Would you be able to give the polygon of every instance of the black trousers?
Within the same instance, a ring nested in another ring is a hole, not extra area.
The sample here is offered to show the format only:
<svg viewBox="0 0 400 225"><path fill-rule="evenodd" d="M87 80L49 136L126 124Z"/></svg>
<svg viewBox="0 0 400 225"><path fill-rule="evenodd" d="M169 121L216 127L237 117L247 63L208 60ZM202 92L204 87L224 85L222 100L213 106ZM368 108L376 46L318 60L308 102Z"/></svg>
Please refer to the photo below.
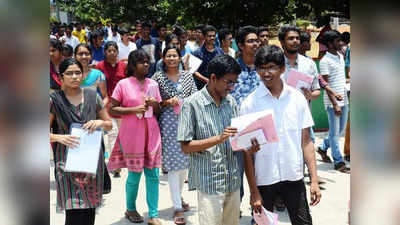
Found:
<svg viewBox="0 0 400 225"><path fill-rule="evenodd" d="M94 225L95 221L95 208L91 208L87 209L76 209L66 210L66 214L65 225Z"/></svg>
<svg viewBox="0 0 400 225"><path fill-rule="evenodd" d="M263 200L263 207L272 212L273 212L273 205L274 199L277 194L280 194L288 210L288 212L292 225L312 225L312 218L310 214L307 198L306 190L305 185L303 179L298 181L283 181L275 184L262 186L258 186L258 189Z"/></svg>

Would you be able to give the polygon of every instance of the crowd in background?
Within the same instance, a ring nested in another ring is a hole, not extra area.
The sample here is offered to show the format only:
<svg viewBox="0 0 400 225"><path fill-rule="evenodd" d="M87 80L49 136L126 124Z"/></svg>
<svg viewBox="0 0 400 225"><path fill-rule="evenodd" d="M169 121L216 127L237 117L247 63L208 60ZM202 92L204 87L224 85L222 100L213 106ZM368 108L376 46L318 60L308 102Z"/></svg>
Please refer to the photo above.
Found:
<svg viewBox="0 0 400 225"><path fill-rule="evenodd" d="M282 25L277 33L281 47L269 44L271 34L267 27L244 26L233 32L227 25L217 30L214 26L199 24L189 30L179 26L170 27L162 23L136 20L134 29L126 27L124 23L87 25L83 23L69 24L52 24L50 28L50 123L57 187L57 209L66 211L66 224L94 224L95 208L101 205L102 195L111 192L110 170L114 178L120 177L121 169L128 168L128 177L126 183L126 208L125 217L133 223L143 222L145 218L135 209L142 171L146 180L146 198L149 211L148 224L162 224L158 218L159 168L167 175L174 211L173 219L176 224L186 224L185 212L191 209L182 197L183 185L186 180L190 190L198 190L199 224L238 224L241 216L240 205L244 194L243 177L245 173L249 183L252 208L258 211L261 205L271 211L287 207L292 224L312 224L305 192L304 176L306 163L311 181L311 205L317 205L321 197L319 187L321 181L317 175L315 163L313 120L310 109L311 103L319 98L324 88L323 103L328 115L329 133L320 146L315 146L316 151L325 163L333 163L326 150L331 149L334 169L344 173L350 173L343 160L350 161L349 103L350 61L350 33L340 33L326 25L317 38L320 43L319 68L307 54L311 47L311 34L291 25ZM281 144L260 146L257 141L252 141L252 147L245 151L233 152L228 139L238 132L230 126L230 120L235 117L268 109L275 110L276 124ZM81 123L89 132L102 127L104 131L104 140L96 176L63 172L68 149L80 144L78 138L69 135L71 123ZM311 89L298 90L285 84L292 69L313 77ZM200 67L194 72L190 72L190 56L202 60ZM339 138L346 128L346 139L343 158L339 145Z"/></svg>

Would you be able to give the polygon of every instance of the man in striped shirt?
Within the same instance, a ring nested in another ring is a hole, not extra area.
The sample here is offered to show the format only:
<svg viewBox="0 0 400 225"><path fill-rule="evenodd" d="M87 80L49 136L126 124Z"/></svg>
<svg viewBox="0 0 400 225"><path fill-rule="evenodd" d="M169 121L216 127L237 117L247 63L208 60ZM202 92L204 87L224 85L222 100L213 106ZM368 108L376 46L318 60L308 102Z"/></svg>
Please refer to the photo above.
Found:
<svg viewBox="0 0 400 225"><path fill-rule="evenodd" d="M327 150L330 146L332 155L334 162L334 169L344 173L348 172L349 168L346 167L341 154L338 140L346 125L348 113L348 98L346 88L345 65L343 56L338 52L341 48L340 44L341 36L339 32L335 30L325 31L322 41L328 48L328 50L321 60L320 63L320 73L334 91L344 98L340 101L335 99L330 93L325 92L324 97L324 104L327 110L329 126L329 134L327 138L325 138L322 144L317 151L325 162L331 162L331 160L327 154Z"/></svg>
<svg viewBox="0 0 400 225"><path fill-rule="evenodd" d="M239 195L240 179L237 156L233 154L231 146L228 140L230 136L234 136L238 129L230 127L231 119L238 115L238 109L234 98L228 94L232 91L241 71L239 64L232 57L223 54L215 57L209 64L207 69L210 76L209 83L203 88L185 100L182 109L179 120L178 135L177 139L181 142L183 152L190 155L189 177L188 178L189 190L198 190L199 225L238 225L239 221L240 199ZM259 146L256 140L250 150L255 152L259 150Z"/></svg>

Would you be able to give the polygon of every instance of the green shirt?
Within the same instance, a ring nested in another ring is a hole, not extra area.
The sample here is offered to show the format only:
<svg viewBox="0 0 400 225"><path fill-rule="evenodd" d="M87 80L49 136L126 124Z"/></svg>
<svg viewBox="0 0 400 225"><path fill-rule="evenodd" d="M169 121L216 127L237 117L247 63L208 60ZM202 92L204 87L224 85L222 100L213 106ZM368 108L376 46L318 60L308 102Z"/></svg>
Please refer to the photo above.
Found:
<svg viewBox="0 0 400 225"><path fill-rule="evenodd" d="M221 101L219 106L216 105L213 99L208 92L206 86L186 99L185 99L179 119L178 133L177 137L178 141L203 140L221 134L231 123L231 119L238 115L238 110L237 105L233 97L229 95ZM238 161L237 156L233 154L229 139L225 142L212 147L204 151L189 154L189 174L188 178L189 190L197 189L208 194L219 194L233 192L237 190L240 185Z"/></svg>

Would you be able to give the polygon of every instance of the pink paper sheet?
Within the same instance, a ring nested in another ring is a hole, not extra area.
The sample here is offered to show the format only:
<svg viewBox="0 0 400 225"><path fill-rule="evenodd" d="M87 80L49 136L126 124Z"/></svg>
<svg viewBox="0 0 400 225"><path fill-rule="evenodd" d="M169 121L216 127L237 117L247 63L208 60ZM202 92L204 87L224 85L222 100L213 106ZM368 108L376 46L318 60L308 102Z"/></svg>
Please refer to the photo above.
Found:
<svg viewBox="0 0 400 225"><path fill-rule="evenodd" d="M233 151L242 150L237 147L237 141L238 137L244 134L260 129L262 129L268 143L278 142L279 140L275 126L275 125L272 114L268 114L268 115L262 117L258 119L252 123L239 133L239 135L233 139L231 143L232 149Z"/></svg>
<svg viewBox="0 0 400 225"><path fill-rule="evenodd" d="M314 78L308 75L304 74L292 69L293 70L290 70L287 80L287 84L295 88L297 88L298 82L301 81L305 82L310 84L310 87L312 83Z"/></svg>
<svg viewBox="0 0 400 225"><path fill-rule="evenodd" d="M267 210L266 210L263 206L260 214L258 214L254 211L253 210L253 215L255 222L256 220L257 225L277 225L278 223L278 214L273 213Z"/></svg>

